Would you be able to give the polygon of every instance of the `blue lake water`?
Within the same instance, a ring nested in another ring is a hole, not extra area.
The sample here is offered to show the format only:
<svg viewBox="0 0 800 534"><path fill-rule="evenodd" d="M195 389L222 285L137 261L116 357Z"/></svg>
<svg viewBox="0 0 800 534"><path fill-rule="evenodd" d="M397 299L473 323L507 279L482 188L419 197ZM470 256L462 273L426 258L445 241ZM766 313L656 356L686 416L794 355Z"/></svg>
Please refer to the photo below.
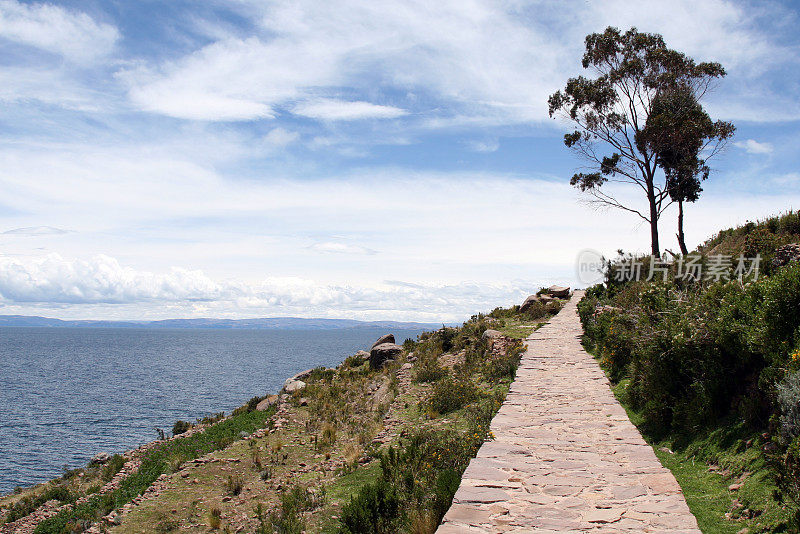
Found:
<svg viewBox="0 0 800 534"><path fill-rule="evenodd" d="M92 328L37 328L1 327L0 332L0 494L58 476L64 466L81 467L97 452L121 452L156 438L156 427L169 431L176 419L191 420L221 411L229 412L254 396L277 392L286 378L309 367L334 366L359 349L367 349L386 330L367 328L332 330L207 330ZM398 341L418 336L420 330L392 330Z"/></svg>

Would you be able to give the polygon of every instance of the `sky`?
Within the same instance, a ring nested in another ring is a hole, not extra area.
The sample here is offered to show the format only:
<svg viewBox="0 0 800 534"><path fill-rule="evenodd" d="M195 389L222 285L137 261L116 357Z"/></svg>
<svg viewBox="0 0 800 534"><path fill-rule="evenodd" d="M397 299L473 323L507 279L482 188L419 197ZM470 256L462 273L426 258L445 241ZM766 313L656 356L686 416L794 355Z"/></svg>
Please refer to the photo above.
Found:
<svg viewBox="0 0 800 534"><path fill-rule="evenodd" d="M649 252L649 230L629 213L595 210L568 180L583 164L562 145L568 125L547 115L547 97L573 76L585 73L580 64L584 36L611 25L662 34L668 45L701 61L720 61L729 73L703 102L712 117L735 122L736 139L710 163L713 170L700 201L686 208L687 241L690 249L724 228L800 206L800 65L798 3L674 0L669 2L472 0L339 2L238 0L219 1L91 0L40 3L0 0L0 313L67 318L150 319L185 317L330 317L448 322L517 302L543 285L577 285L575 263L581 250ZM660 223L663 246L675 250L675 213L669 210ZM634 205L643 201L635 191L617 189L619 196Z"/></svg>

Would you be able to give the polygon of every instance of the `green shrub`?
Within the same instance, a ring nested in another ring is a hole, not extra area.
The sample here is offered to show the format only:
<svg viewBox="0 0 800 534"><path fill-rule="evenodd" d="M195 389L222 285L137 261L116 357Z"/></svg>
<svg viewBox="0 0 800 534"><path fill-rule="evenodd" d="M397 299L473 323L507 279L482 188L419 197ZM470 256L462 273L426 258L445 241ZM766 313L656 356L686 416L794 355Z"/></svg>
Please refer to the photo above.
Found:
<svg viewBox="0 0 800 534"><path fill-rule="evenodd" d="M356 354L348 357L345 359L342 365L345 368L354 368L362 366L366 362L361 355Z"/></svg>
<svg viewBox="0 0 800 534"><path fill-rule="evenodd" d="M375 483L367 485L344 506L340 517L341 525L340 532L350 534L394 534L399 531L400 500L394 487L382 478Z"/></svg>
<svg viewBox="0 0 800 534"><path fill-rule="evenodd" d="M800 436L800 370L788 376L779 387L777 396L780 412L780 422L782 435L787 439L791 441Z"/></svg>
<svg viewBox="0 0 800 534"><path fill-rule="evenodd" d="M452 503L453 498L461 482L461 474L457 471L453 469L445 469L439 473L435 486L435 493L433 499L433 510L435 514L436 524L440 523Z"/></svg>
<svg viewBox="0 0 800 534"><path fill-rule="evenodd" d="M306 526L301 514L304 512L314 510L323 504L325 499L324 494L315 494L305 487L299 486L293 486L292 488L282 493L280 497L280 507L274 512L269 515L268 521L272 529L265 532L276 532L279 534L299 534L305 530Z"/></svg>
<svg viewBox="0 0 800 534"><path fill-rule="evenodd" d="M246 413L252 412L256 410L259 403L267 397L254 396L245 404L235 409L232 413L233 417L241 414Z"/></svg>
<svg viewBox="0 0 800 534"><path fill-rule="evenodd" d="M492 357L486 360L483 365L483 374L486 379L490 381L498 381L504 379L512 379L514 378L524 349L522 343L518 342L515 346L509 347L505 355Z"/></svg>
<svg viewBox="0 0 800 534"><path fill-rule="evenodd" d="M463 379L447 378L435 383L431 396L428 400L428 406L434 411L439 414L445 414L461 408L477 399L479 395L479 391L476 385L470 379Z"/></svg>
<svg viewBox="0 0 800 534"><path fill-rule="evenodd" d="M212 530L216 530L220 528L221 524L221 516L222 514L220 508L215 507L210 510L209 515L208 522L209 526Z"/></svg>
<svg viewBox="0 0 800 534"><path fill-rule="evenodd" d="M108 482L121 470L124 465L126 461L124 457L118 454L114 454L111 458L103 467L102 470L101 477L103 481Z"/></svg>
<svg viewBox="0 0 800 534"><path fill-rule="evenodd" d="M789 444L785 452L773 464L776 468L776 477L779 490L779 497L785 502L793 504L793 515L792 520L794 528L792 532L800 531L800 437L795 437Z"/></svg>
<svg viewBox="0 0 800 534"><path fill-rule="evenodd" d="M429 358L417 365L417 368L414 377L414 381L421 383L438 381L448 375L448 370L438 364L437 358Z"/></svg>
<svg viewBox="0 0 800 534"><path fill-rule="evenodd" d="M227 479L225 488L228 495L237 496L242 492L244 484L242 478L237 476L229 475Z"/></svg>
<svg viewBox="0 0 800 534"><path fill-rule="evenodd" d="M6 515L5 522L10 523L15 521L32 513L43 504L51 500L56 500L64 504L76 501L76 496L70 492L68 488L62 485L52 485L40 494L32 497L27 495L11 505Z"/></svg>
<svg viewBox="0 0 800 534"><path fill-rule="evenodd" d="M193 426L190 422L178 420L173 425L172 431L173 437L184 433L189 430Z"/></svg>
<svg viewBox="0 0 800 534"><path fill-rule="evenodd" d="M521 315L525 318L530 320L534 320L539 319L547 315L548 311L546 305L538 301L531 304Z"/></svg>

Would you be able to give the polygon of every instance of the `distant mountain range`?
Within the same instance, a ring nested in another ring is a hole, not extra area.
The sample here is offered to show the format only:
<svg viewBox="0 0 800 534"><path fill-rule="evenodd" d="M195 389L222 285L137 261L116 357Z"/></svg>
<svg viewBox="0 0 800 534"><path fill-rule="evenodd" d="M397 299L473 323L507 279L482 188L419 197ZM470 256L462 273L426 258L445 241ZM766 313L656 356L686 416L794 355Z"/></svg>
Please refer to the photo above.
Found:
<svg viewBox="0 0 800 534"><path fill-rule="evenodd" d="M390 321L362 321L345 319L303 318L284 317L270 318L242 319L238 320L205 318L193 319L175 319L152 321L71 320L63 320L36 316L0 315L0 326L29 327L98 327L121 328L167 328L190 329L262 329L285 330L325 330L371 328L423 329L427 330L440 328L442 324Z"/></svg>

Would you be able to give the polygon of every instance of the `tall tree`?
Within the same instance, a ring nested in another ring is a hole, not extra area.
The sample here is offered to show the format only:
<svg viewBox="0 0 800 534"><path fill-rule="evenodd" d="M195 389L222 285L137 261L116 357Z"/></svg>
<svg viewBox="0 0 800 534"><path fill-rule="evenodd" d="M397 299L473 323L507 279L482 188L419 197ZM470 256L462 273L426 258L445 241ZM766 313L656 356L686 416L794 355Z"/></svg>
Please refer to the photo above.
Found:
<svg viewBox="0 0 800 534"><path fill-rule="evenodd" d="M564 135L564 143L588 162L590 172L575 173L569 183L592 195L595 203L624 210L638 216L650 225L652 254L660 257L658 222L663 212L671 202L667 181L664 173L658 173L658 159L654 147L645 142L642 134L651 113L654 99L661 89L680 83L691 89L698 101L705 94L713 80L726 74L720 63L698 63L683 54L667 48L661 35L638 32L635 27L624 33L610 26L602 33L589 34L586 38L582 66L595 72L594 78L579 76L568 80L565 88L551 95L548 102L550 116L561 115L575 125L575 131ZM632 184L641 189L647 200L647 210L621 203L607 187L609 183Z"/></svg>
<svg viewBox="0 0 800 534"><path fill-rule="evenodd" d="M719 152L733 135L735 128L730 122L712 120L699 103L691 87L678 80L674 84L661 88L653 100L649 117L640 138L656 155L657 163L664 171L669 198L678 205L678 221L677 238L682 255L688 254L684 231L684 202L696 202L702 190L701 181L708 178L710 171L707 160Z"/></svg>

